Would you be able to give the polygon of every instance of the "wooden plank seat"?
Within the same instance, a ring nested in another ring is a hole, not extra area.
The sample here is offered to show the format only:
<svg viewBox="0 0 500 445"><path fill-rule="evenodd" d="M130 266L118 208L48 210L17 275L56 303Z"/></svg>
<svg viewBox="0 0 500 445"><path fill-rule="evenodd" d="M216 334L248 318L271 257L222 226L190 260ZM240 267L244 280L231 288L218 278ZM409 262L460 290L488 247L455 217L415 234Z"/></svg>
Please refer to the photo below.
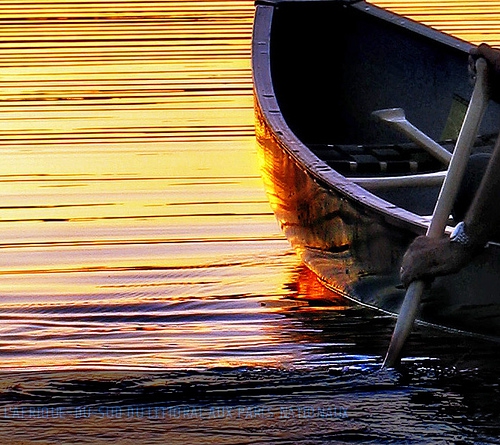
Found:
<svg viewBox="0 0 500 445"><path fill-rule="evenodd" d="M365 177L401 175L436 172L445 169L443 164L414 143L409 144L367 145L328 145L312 144L308 146L316 155L336 171L348 177L359 176Z"/></svg>
<svg viewBox="0 0 500 445"><path fill-rule="evenodd" d="M405 144L369 145L313 144L308 145L316 155L335 170L349 178L359 185L371 190L401 187L439 187L442 183L446 174L445 166L439 161L420 147L413 143ZM497 135L486 135L478 137L472 153L491 152ZM451 152L455 143L452 139L441 143L442 146Z"/></svg>

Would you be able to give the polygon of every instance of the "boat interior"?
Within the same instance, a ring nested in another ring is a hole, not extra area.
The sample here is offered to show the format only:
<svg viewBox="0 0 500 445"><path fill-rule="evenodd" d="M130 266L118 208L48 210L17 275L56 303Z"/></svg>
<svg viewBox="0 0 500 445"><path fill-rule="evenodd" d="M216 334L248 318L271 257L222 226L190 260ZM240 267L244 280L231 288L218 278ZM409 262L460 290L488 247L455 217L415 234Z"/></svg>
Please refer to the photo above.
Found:
<svg viewBox="0 0 500 445"><path fill-rule="evenodd" d="M398 128L372 116L374 111L402 107L409 122L449 152L453 150L473 87L468 74L468 45L417 25L410 21L401 21L363 2L353 5L337 2L300 2L280 3L275 9L271 32L271 72L276 98L283 116L292 132L321 159L338 172L394 204L421 215L431 214L446 170L446 163L429 152L422 144L414 142ZM482 123L475 152L490 151L495 140L500 120L500 107L494 104L489 106Z"/></svg>

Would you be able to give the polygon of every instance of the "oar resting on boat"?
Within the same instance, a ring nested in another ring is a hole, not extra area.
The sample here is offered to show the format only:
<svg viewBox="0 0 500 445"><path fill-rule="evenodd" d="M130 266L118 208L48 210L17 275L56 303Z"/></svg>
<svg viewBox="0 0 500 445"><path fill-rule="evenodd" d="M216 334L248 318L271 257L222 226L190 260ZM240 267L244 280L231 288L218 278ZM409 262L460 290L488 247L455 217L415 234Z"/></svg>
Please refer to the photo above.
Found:
<svg viewBox="0 0 500 445"><path fill-rule="evenodd" d="M432 139L409 122L406 118L404 110L400 108L393 108L389 109L385 109L372 112L372 115L392 125L398 129L446 165L449 164L452 156L450 152L444 148Z"/></svg>

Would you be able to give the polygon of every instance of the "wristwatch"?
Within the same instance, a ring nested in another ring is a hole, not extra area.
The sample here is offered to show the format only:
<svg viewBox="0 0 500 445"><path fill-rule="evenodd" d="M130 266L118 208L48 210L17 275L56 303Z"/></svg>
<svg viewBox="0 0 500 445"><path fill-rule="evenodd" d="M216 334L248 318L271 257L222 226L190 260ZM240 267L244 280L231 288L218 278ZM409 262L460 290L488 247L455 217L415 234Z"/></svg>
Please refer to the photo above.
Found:
<svg viewBox="0 0 500 445"><path fill-rule="evenodd" d="M472 245L470 237L467 234L465 230L465 225L463 221L456 225L450 237L450 241L456 243L457 243L465 247L469 247Z"/></svg>

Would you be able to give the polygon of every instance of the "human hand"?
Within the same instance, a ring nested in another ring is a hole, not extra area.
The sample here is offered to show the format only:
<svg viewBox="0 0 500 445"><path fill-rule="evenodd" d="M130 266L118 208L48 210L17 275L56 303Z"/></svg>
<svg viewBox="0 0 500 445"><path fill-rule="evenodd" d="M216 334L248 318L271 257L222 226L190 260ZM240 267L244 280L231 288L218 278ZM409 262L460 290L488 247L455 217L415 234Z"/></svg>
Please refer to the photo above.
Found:
<svg viewBox="0 0 500 445"><path fill-rule="evenodd" d="M475 82L476 76L476 61L481 57L485 59L488 65L488 70L490 85L490 92L491 98L497 102L500 102L500 50L492 47L486 43L482 43L477 47L472 48L469 53L469 73Z"/></svg>
<svg viewBox="0 0 500 445"><path fill-rule="evenodd" d="M404 256L400 273L401 281L407 288L411 282L417 280L427 280L459 271L472 257L470 250L462 245L454 242L450 242L449 237L437 238L430 238L426 236L420 236L411 244Z"/></svg>

